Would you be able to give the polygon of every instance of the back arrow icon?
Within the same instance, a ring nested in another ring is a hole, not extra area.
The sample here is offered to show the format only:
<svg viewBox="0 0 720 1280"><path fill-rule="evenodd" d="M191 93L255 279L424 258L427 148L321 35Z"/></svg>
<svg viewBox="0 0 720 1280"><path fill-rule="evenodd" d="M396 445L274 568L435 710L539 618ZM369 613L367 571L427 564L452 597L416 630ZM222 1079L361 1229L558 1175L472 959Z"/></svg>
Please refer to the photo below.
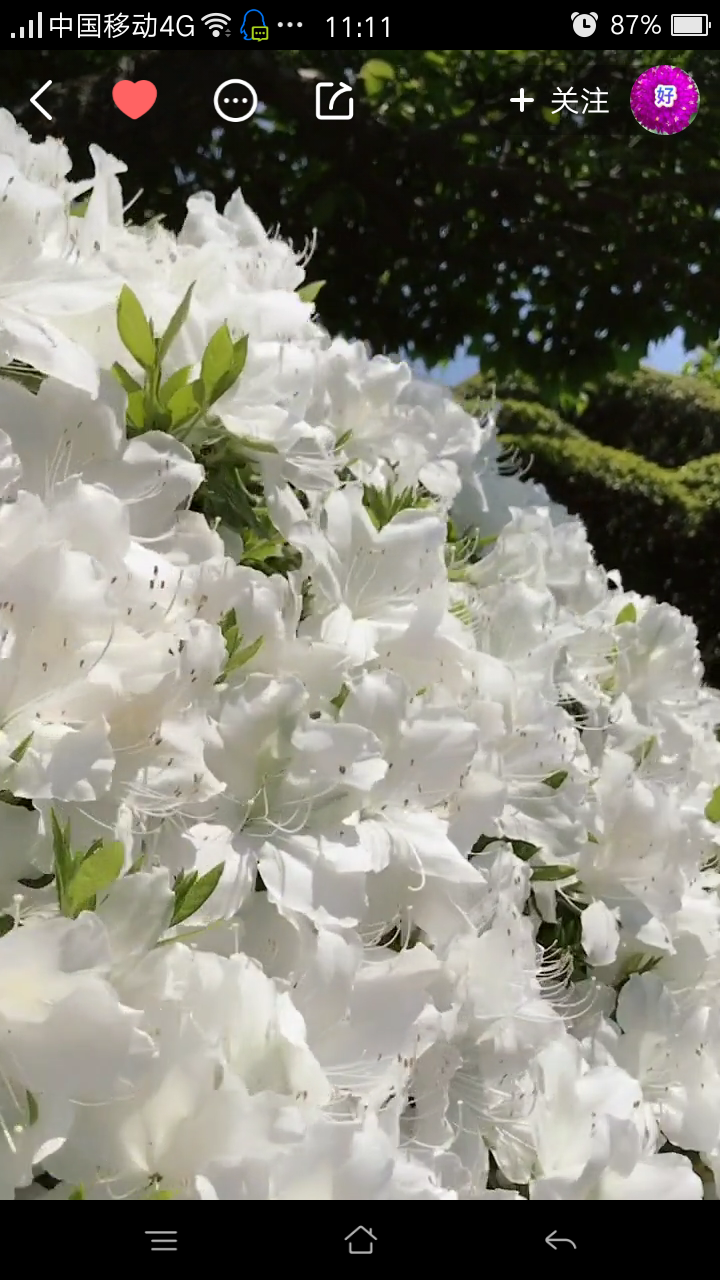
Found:
<svg viewBox="0 0 720 1280"><path fill-rule="evenodd" d="M552 1231L544 1242L556 1251L559 1244L566 1243L570 1245L573 1249L577 1249L576 1244L571 1240L567 1238L562 1238L557 1236L556 1231Z"/></svg>
<svg viewBox="0 0 720 1280"><path fill-rule="evenodd" d="M50 79L30 98L30 103L49 120L54 119L37 100L53 83Z"/></svg>

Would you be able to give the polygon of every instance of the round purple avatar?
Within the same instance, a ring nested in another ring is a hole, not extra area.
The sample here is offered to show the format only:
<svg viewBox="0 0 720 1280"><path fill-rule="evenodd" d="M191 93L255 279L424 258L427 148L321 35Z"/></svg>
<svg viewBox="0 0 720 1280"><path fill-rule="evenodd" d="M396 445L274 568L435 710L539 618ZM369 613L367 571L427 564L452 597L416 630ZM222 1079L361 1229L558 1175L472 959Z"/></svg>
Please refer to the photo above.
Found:
<svg viewBox="0 0 720 1280"><path fill-rule="evenodd" d="M680 68L666 65L649 68L640 75L633 86L630 98L632 112L639 124L648 131L658 134L673 134L681 132L691 124L697 114L699 105L699 95L697 87L691 76Z"/></svg>

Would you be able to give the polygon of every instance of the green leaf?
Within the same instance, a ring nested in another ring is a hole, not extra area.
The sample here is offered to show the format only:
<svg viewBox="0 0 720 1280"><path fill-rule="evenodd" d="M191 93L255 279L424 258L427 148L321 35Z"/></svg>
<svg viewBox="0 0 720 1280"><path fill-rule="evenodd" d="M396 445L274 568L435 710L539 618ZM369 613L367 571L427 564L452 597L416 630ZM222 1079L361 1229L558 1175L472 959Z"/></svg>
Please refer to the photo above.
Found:
<svg viewBox="0 0 720 1280"><path fill-rule="evenodd" d="M363 79L367 93L373 96L382 91L383 83L395 78L394 68L388 63L379 59L371 59L360 69L359 78Z"/></svg>
<svg viewBox="0 0 720 1280"><path fill-rule="evenodd" d="M219 328L209 342L202 359L201 366L200 378L209 399L217 385L232 369L235 353L234 345L228 328L226 324Z"/></svg>
<svg viewBox="0 0 720 1280"><path fill-rule="evenodd" d="M524 862L528 861L536 854L540 851L539 847L529 842L518 840L511 840L510 842L514 855Z"/></svg>
<svg viewBox="0 0 720 1280"><path fill-rule="evenodd" d="M252 540L245 538L246 543L243 555L243 564L250 560L254 563L261 563L267 559L281 554L282 550L282 544L280 540L271 541L267 539L263 540Z"/></svg>
<svg viewBox="0 0 720 1280"><path fill-rule="evenodd" d="M126 284L122 289L118 302L117 313L117 321L119 334L124 346L141 366L147 370L153 369L157 361L156 345L152 327L145 315L139 300Z"/></svg>
<svg viewBox="0 0 720 1280"><path fill-rule="evenodd" d="M711 799L706 806L705 811L705 816L710 822L715 824L720 823L720 787L716 787L714 791Z"/></svg>
<svg viewBox="0 0 720 1280"><path fill-rule="evenodd" d="M652 752L657 742L656 736L649 736L633 754L638 766L642 765Z"/></svg>
<svg viewBox="0 0 720 1280"><path fill-rule="evenodd" d="M260 636L251 644L242 649L236 649L231 655L226 666L222 679L226 679L228 675L241 668L251 661L261 648L264 641L264 637Z"/></svg>
<svg viewBox="0 0 720 1280"><path fill-rule="evenodd" d="M574 867L567 865L558 865L554 866L546 866L533 869L531 879L534 881L555 881L575 877L577 873Z"/></svg>
<svg viewBox="0 0 720 1280"><path fill-rule="evenodd" d="M308 283L297 290L297 296L304 302L309 303L313 303L326 283L326 281L322 280L316 282Z"/></svg>
<svg viewBox="0 0 720 1280"><path fill-rule="evenodd" d="M154 1191L145 1198L150 1201L173 1200L177 1198L177 1192L158 1190L160 1191Z"/></svg>
<svg viewBox="0 0 720 1280"><path fill-rule="evenodd" d="M116 881L122 872L124 861L124 845L120 842L106 842L85 854L70 882L67 895L68 905L71 911L78 912L86 904Z"/></svg>
<svg viewBox="0 0 720 1280"><path fill-rule="evenodd" d="M554 790L558 790L566 780L568 776L568 771L558 771L543 780L543 784Z"/></svg>
<svg viewBox="0 0 720 1280"><path fill-rule="evenodd" d="M250 452L272 454L278 454L277 447L269 442L255 439L243 436L237 436L233 434L232 438L235 445L241 449Z"/></svg>
<svg viewBox="0 0 720 1280"><path fill-rule="evenodd" d="M14 921L11 915L0 915L0 938L1 938L11 931L14 927Z"/></svg>
<svg viewBox="0 0 720 1280"><path fill-rule="evenodd" d="M337 440L335 446L336 452L342 449L351 441L353 434L352 429L347 429Z"/></svg>
<svg viewBox="0 0 720 1280"><path fill-rule="evenodd" d="M173 927L185 921L198 911L211 896L218 884L223 872L225 863L221 862L202 877L197 878L197 873L193 873L181 881L181 889L176 883L175 890L175 905L170 924Z"/></svg>
<svg viewBox="0 0 720 1280"><path fill-rule="evenodd" d="M54 867L60 911L65 912L66 908L67 894L74 867L74 861L70 843L70 826L69 821L65 828L61 827L53 808L51 812L51 824L54 860Z"/></svg>
<svg viewBox="0 0 720 1280"><path fill-rule="evenodd" d="M36 889L41 889L47 887L53 882L55 878L54 874L50 873L33 878L20 878L18 882L25 887Z"/></svg>
<svg viewBox="0 0 720 1280"><path fill-rule="evenodd" d="M103 846L104 843L101 837L91 844L87 850L76 855L76 866L80 866L84 862Z"/></svg>
<svg viewBox="0 0 720 1280"><path fill-rule="evenodd" d="M237 633L238 629L237 624L237 618L235 609L231 608L221 619L220 625L223 638L229 644L229 637Z"/></svg>
<svg viewBox="0 0 720 1280"><path fill-rule="evenodd" d="M216 402L219 398L234 386L244 369L247 360L248 338L246 334L238 340L233 346L234 353L231 365L226 374L220 377L213 390L211 398L212 403Z"/></svg>
<svg viewBox="0 0 720 1280"><path fill-rule="evenodd" d="M128 397L127 410L127 416L131 424L140 430L143 430L145 426L145 396L143 391L132 392Z"/></svg>
<svg viewBox="0 0 720 1280"><path fill-rule="evenodd" d="M338 710L341 710L350 693L350 689L347 685L343 684L338 694L330 700L332 705Z"/></svg>
<svg viewBox="0 0 720 1280"><path fill-rule="evenodd" d="M86 1198L84 1188L82 1185L75 1188L68 1197L68 1200L85 1200Z"/></svg>
<svg viewBox="0 0 720 1280"><path fill-rule="evenodd" d="M616 371L621 375L626 376L634 374L646 353L646 344L632 342L625 345L624 349L619 346L614 349Z"/></svg>
<svg viewBox="0 0 720 1280"><path fill-rule="evenodd" d="M381 79L391 80L395 79L395 70L393 66L387 62L379 59L370 59L362 68L359 73L359 77L363 78L368 75Z"/></svg>
<svg viewBox="0 0 720 1280"><path fill-rule="evenodd" d="M629 622L633 623L637 621L637 611L633 602L628 602L619 612L615 621L615 625L620 625Z"/></svg>
<svg viewBox="0 0 720 1280"><path fill-rule="evenodd" d="M32 732L26 736L10 754L10 759L15 763L20 763L29 748L34 735Z"/></svg>
<svg viewBox="0 0 720 1280"><path fill-rule="evenodd" d="M112 370L117 380L126 392L130 394L135 392L142 391L142 387L122 365L117 362L112 365Z"/></svg>
<svg viewBox="0 0 720 1280"><path fill-rule="evenodd" d="M192 370L192 366L185 366L170 376L160 389L158 398L159 402L162 406L168 406L170 401L176 392L186 386Z"/></svg>
<svg viewBox="0 0 720 1280"><path fill-rule="evenodd" d="M167 406L174 426L179 426L196 416L201 406L196 393L195 384L188 386L182 386L172 394L168 401Z"/></svg>
<svg viewBox="0 0 720 1280"><path fill-rule="evenodd" d="M26 1098L28 1113L28 1126L31 1127L37 1123L39 1116L39 1109L37 1101L34 1095L28 1090L26 1090Z"/></svg>
<svg viewBox="0 0 720 1280"><path fill-rule="evenodd" d="M185 322L189 313L192 295L195 283L194 281L186 292L180 304L171 319L166 330L159 342L157 348L157 359L160 363L167 354Z"/></svg>

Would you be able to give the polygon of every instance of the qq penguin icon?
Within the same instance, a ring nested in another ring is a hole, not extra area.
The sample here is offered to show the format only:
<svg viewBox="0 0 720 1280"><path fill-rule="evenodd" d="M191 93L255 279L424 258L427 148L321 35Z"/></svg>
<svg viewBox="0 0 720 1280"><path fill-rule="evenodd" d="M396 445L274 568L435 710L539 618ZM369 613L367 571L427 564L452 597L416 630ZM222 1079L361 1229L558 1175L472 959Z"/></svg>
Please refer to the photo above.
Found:
<svg viewBox="0 0 720 1280"><path fill-rule="evenodd" d="M577 36L585 38L594 34L597 25L598 13L584 13L574 12L571 16L574 32Z"/></svg>

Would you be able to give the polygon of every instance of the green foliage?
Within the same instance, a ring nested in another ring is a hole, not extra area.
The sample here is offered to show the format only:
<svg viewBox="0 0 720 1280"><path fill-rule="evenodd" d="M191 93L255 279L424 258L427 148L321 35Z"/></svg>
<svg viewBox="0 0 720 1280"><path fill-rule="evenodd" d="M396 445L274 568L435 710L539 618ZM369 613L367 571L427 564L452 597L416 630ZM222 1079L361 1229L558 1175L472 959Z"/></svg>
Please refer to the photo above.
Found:
<svg viewBox="0 0 720 1280"><path fill-rule="evenodd" d="M720 452L720 387L697 377L666 374L651 370L641 370L628 379L613 374L594 388L581 424L584 434L597 441L617 448L626 449L667 468L676 468L707 455Z"/></svg>
<svg viewBox="0 0 720 1280"><path fill-rule="evenodd" d="M134 293L127 286L123 286L118 302L117 311L117 321L119 336L128 351L144 370L151 370L156 363L157 351L155 338L152 326L145 315L142 306Z"/></svg>
<svg viewBox="0 0 720 1280"><path fill-rule="evenodd" d="M558 790L566 780L568 776L567 771L559 771L542 780L544 784L553 790Z"/></svg>
<svg viewBox="0 0 720 1280"><path fill-rule="evenodd" d="M552 866L540 866L533 869L531 879L535 882L551 882L569 879L576 876L575 868L569 865L560 864Z"/></svg>
<svg viewBox="0 0 720 1280"><path fill-rule="evenodd" d="M558 894L556 898L557 919L555 923L543 923L538 930L537 940L546 953L553 955L563 953L572 959L572 972L569 976L572 982L579 982L588 976L587 964L582 942L581 908L567 897L568 889L563 889L562 894Z"/></svg>
<svg viewBox="0 0 720 1280"><path fill-rule="evenodd" d="M493 844L502 843L509 843L515 856L524 862L528 862L540 851L539 847L529 842L518 840L512 840L506 841L504 837L496 835L490 836L483 835L478 838L473 846L473 853L478 854L482 853Z"/></svg>
<svg viewBox="0 0 720 1280"><path fill-rule="evenodd" d="M227 650L227 660L223 671L215 683L224 683L230 675L244 667L258 653L262 646L264 638L261 636L247 646L243 646L243 638L239 628L235 611L232 608L222 621L222 631Z"/></svg>
<svg viewBox="0 0 720 1280"><path fill-rule="evenodd" d="M638 767L642 766L652 753L657 744L657 739L653 734L643 742L633 753L634 758Z"/></svg>
<svg viewBox="0 0 720 1280"><path fill-rule="evenodd" d="M189 314L194 285L190 285L162 337L156 337L152 322L147 318L137 297L127 286L123 286L117 305L118 332L127 351L142 368L144 377L142 383L118 362L113 365L115 376L128 395L128 421L135 432L154 430L168 431L187 444L200 447L209 443L222 446L223 461L231 451L243 456L238 442L227 436L218 419L210 415L211 407L233 387L242 373L247 359L248 340L246 334L234 342L226 325L222 325L211 338L202 358L199 378L190 383L190 367L178 370L163 383L162 372L163 362Z"/></svg>
<svg viewBox="0 0 720 1280"><path fill-rule="evenodd" d="M28 1090L26 1090L26 1099L28 1114L28 1127L33 1127L37 1122L39 1118L39 1108L37 1100L33 1094Z"/></svg>
<svg viewBox="0 0 720 1280"><path fill-rule="evenodd" d="M174 884L174 908L169 926L174 927L184 922L197 912L211 896L218 884L224 869L224 861L199 878L197 870L187 874L181 873Z"/></svg>
<svg viewBox="0 0 720 1280"><path fill-rule="evenodd" d="M474 412L483 404L494 403L497 419L497 428L500 434L545 434L559 438L575 437L580 433L554 409L538 399L543 394L539 386L529 379L508 379L497 385L491 375L478 375L458 388L458 394L468 411Z"/></svg>
<svg viewBox="0 0 720 1280"><path fill-rule="evenodd" d="M705 809L705 817L711 822L715 824L720 823L720 787L716 787L712 796Z"/></svg>
<svg viewBox="0 0 720 1280"><path fill-rule="evenodd" d="M98 894L108 889L122 873L124 862L124 848L121 842L100 843L96 849L88 851L77 865L68 887L68 903L72 912L76 914L94 904Z"/></svg>
<svg viewBox="0 0 720 1280"><path fill-rule="evenodd" d="M234 343L227 326L223 325L211 338L202 359L200 379L199 397L203 405L211 405L233 386L242 372L246 362L248 342L246 335Z"/></svg>
<svg viewBox="0 0 720 1280"><path fill-rule="evenodd" d="M212 409L219 399L234 387L245 367L248 350L247 335L234 340L225 323L213 334L202 357L199 376L192 380L193 367L185 366L163 379L163 362L189 316L194 285L190 286L163 334L157 337L152 323L145 315L138 299L127 286L123 287L117 306L118 331L127 350L142 368L142 382L119 362L112 367L116 378L127 394L128 431L130 435L152 430L168 432L190 447L205 471L205 480L192 503L215 527L220 523L242 535L245 545L244 564L271 573L295 568L300 557L283 543L269 517L256 470L256 455L277 453L274 444L230 435Z"/></svg>
<svg viewBox="0 0 720 1280"><path fill-rule="evenodd" d="M126 159L139 198L130 215L139 223L160 214L174 230L184 221L188 194L212 189L220 209L237 186L247 193L266 227L281 219L281 231L300 245L314 226L320 231L312 266L317 277L333 281L318 300L320 318L330 331L368 340L376 351L411 349L432 368L471 336L473 350L504 375L517 366L558 388L564 376L580 385L601 371L636 361L650 342L683 326L691 346L717 337L716 210L720 203L720 99L703 96L701 123L686 131L678 146L664 146L637 126L627 108L629 88L648 64L648 50L388 50L278 50L251 43L243 51L244 75L261 88L266 109L239 129L225 128L208 142L205 111L219 83L216 62L178 48L169 67L155 48L66 51L60 79L51 51L15 49L4 57L3 101L31 131L37 114L27 98L27 83L53 78L53 133L71 139L79 159L100 135L107 150ZM327 81L358 80L363 87L350 131L299 127L306 115L309 79L319 66ZM155 82L164 108L153 124L153 145L112 106L112 84L127 77ZM607 89L610 114L599 117L551 110L554 86L583 84ZM690 70L701 88L719 81L720 53L699 47L673 51L672 61ZM537 86L534 111L520 113L509 103L522 83Z"/></svg>
<svg viewBox="0 0 720 1280"><path fill-rule="evenodd" d="M20 763L24 757L31 744L34 735L31 731L10 753L10 759L15 763Z"/></svg>
<svg viewBox="0 0 720 1280"><path fill-rule="evenodd" d="M371 98L377 97L384 89L386 82L391 81L395 78L395 72L393 66L386 61L374 58L365 63L358 73L358 78L364 82L367 95Z"/></svg>
<svg viewBox="0 0 720 1280"><path fill-rule="evenodd" d="M46 376L25 363L13 359L8 365L0 366L0 378L15 382L36 395Z"/></svg>
<svg viewBox="0 0 720 1280"><path fill-rule="evenodd" d="M637 610L632 602L628 602L619 612L616 618L615 625L621 625L627 623L633 623L637 621Z"/></svg>
<svg viewBox="0 0 720 1280"><path fill-rule="evenodd" d="M85 852L74 853L71 844L70 824L61 826L53 809L51 815L51 824L54 859L54 872L59 906L62 913L72 918L77 917L83 910L94 910L98 894L107 890L122 873L124 862L124 848L120 842L95 841Z"/></svg>
<svg viewBox="0 0 720 1280"><path fill-rule="evenodd" d="M182 300L172 317L162 337L157 345L157 358L160 363L164 360L171 348L173 343L179 334L188 317L194 288L194 283L189 286Z"/></svg>
<svg viewBox="0 0 720 1280"><path fill-rule="evenodd" d="M364 487L364 505L376 529L381 530L403 511L426 506L429 501L428 496L414 489L398 490L389 484L384 490L368 486Z"/></svg>
<svg viewBox="0 0 720 1280"><path fill-rule="evenodd" d="M706 347L701 349L696 356L684 364L682 372L686 375L692 375L715 387L720 389L720 341L716 340L708 343Z"/></svg>
<svg viewBox="0 0 720 1280"><path fill-rule="evenodd" d="M317 298L326 281L316 281L318 282L309 283L303 286L297 291L300 299L305 302L309 303L313 303Z"/></svg>

